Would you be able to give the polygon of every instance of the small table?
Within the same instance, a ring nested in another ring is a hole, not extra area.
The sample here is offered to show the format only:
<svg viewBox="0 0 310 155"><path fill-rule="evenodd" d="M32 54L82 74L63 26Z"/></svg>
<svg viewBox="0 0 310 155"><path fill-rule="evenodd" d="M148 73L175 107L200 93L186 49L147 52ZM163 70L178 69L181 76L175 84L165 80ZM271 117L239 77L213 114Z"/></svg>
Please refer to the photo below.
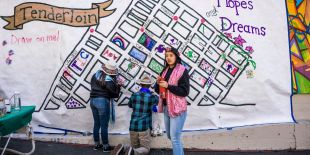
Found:
<svg viewBox="0 0 310 155"><path fill-rule="evenodd" d="M12 133L28 125L30 128L29 132L30 136L29 136L32 140L33 148L34 146L34 141L32 138L33 132L31 127L29 124L32 119L32 114L35 110L35 106L22 106L20 110L12 110L11 113L6 114L5 116L0 118L0 137L10 134L10 135L8 139L4 148L3 149L2 153L3 155L9 142L12 134L10 133ZM16 150L6 149L8 150L15 153L19 154L21 152L14 151ZM35 150L33 149L32 149L33 151Z"/></svg>

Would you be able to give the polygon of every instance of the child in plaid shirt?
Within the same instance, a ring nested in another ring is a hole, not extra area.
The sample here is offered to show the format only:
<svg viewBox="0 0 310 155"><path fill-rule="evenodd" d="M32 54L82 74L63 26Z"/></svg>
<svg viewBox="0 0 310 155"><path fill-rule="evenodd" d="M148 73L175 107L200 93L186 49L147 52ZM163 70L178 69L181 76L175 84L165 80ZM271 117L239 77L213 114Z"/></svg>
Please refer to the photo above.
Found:
<svg viewBox="0 0 310 155"><path fill-rule="evenodd" d="M130 127L129 126L130 133L130 137L131 145L133 148L133 152L131 146L127 149L125 154L131 154L134 152L135 155L138 154L148 154L150 150L150 146L151 138L150 131L152 128L152 108L153 106L158 104L158 96L157 96L150 91L149 88L154 82L151 78L150 76L146 75L136 82L141 86L141 87L140 91L133 94L132 95L128 104L129 107L133 109L131 116Z"/></svg>

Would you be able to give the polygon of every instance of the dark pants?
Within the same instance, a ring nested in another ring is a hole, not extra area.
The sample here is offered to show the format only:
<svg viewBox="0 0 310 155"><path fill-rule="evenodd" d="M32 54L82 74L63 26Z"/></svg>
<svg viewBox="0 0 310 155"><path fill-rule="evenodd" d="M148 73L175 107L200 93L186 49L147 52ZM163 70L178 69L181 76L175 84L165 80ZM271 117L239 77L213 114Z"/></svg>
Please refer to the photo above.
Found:
<svg viewBox="0 0 310 155"><path fill-rule="evenodd" d="M100 144L99 135L99 129L101 129L101 134L102 144L105 145L109 144L108 139L108 128L110 112L110 106L109 99L107 98L91 98L90 103L90 107L91 107L94 120L93 136L95 143L96 144Z"/></svg>

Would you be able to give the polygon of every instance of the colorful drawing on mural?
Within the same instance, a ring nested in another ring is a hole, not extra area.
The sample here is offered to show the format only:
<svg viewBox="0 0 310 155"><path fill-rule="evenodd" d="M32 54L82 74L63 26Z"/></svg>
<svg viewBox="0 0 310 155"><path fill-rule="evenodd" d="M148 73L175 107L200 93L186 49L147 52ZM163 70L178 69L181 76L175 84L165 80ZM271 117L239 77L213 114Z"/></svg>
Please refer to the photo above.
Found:
<svg viewBox="0 0 310 155"><path fill-rule="evenodd" d="M66 107L69 109L74 109L85 108L85 106L77 101L76 99L72 98L70 98L66 104Z"/></svg>
<svg viewBox="0 0 310 155"><path fill-rule="evenodd" d="M160 53L163 53L165 49L164 47L165 46L161 44L159 45L154 49Z"/></svg>
<svg viewBox="0 0 310 155"><path fill-rule="evenodd" d="M289 29L289 35L290 47L292 67L292 81L293 93L299 94L306 93L310 93L310 0L297 0L295 1L291 0L287 0L288 19Z"/></svg>
<svg viewBox="0 0 310 155"><path fill-rule="evenodd" d="M148 49L150 51L152 50L156 43L156 41L150 37L148 36L144 33L139 39L138 42Z"/></svg>
<svg viewBox="0 0 310 155"><path fill-rule="evenodd" d="M7 65L10 65L12 62L12 56L14 55L14 51L13 50L9 50L8 55L5 61ZM4 46L7 44L4 40L3 45Z"/></svg>
<svg viewBox="0 0 310 155"><path fill-rule="evenodd" d="M108 60L117 61L118 61L118 60L121 56L121 54L116 51L116 50L111 47L107 46L103 51L101 55L102 57Z"/></svg>
<svg viewBox="0 0 310 155"><path fill-rule="evenodd" d="M134 47L133 47L128 54L142 63L144 63L147 57L147 55L141 51Z"/></svg>
<svg viewBox="0 0 310 155"><path fill-rule="evenodd" d="M238 70L238 68L234 66L231 62L227 61L225 61L224 65L223 63L223 68L229 73L234 76L237 72Z"/></svg>
<svg viewBox="0 0 310 155"><path fill-rule="evenodd" d="M2 47L3 46L7 45L7 41L5 39L2 43Z"/></svg>
<svg viewBox="0 0 310 155"><path fill-rule="evenodd" d="M123 38L123 37L118 34L115 34L112 38L112 40L111 41L116 45L122 49L125 50L127 47L129 43L128 41Z"/></svg>

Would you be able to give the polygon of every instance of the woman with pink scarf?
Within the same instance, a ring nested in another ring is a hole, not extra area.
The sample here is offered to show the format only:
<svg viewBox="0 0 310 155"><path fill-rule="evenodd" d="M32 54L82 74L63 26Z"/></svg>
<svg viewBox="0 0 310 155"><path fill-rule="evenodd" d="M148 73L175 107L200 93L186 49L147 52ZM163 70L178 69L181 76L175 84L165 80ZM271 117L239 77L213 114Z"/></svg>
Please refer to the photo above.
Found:
<svg viewBox="0 0 310 155"><path fill-rule="evenodd" d="M186 96L188 96L190 87L189 80L189 76L188 72L181 62L181 59L178 52L176 48L165 48L165 68L157 79L157 83L155 86L155 91L160 94L160 97L158 105L158 112L164 112L164 119L166 131L168 139L170 139L172 143L173 151L173 155L184 155L183 146L181 140L181 135L184 124L186 119L187 113L187 107ZM163 89L166 91L162 94L163 91L158 90Z"/></svg>

